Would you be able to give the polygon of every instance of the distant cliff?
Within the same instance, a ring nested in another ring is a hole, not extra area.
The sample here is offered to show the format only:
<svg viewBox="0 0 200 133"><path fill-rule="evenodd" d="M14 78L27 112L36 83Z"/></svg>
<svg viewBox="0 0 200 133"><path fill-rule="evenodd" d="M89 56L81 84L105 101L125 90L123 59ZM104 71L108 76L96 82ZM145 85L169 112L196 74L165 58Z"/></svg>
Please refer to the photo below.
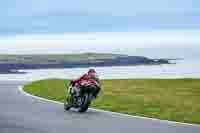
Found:
<svg viewBox="0 0 200 133"><path fill-rule="evenodd" d="M130 56L126 55L110 54L89 53L88 53L84 53L86 54L58 55L0 55L0 73L10 73L14 72L10 70L29 69L38 69L59 68L65 68L86 67L93 67L102 66L100 67L107 66L120 66L149 65L151 65L170 64L169 60L167 59L151 59L146 57L140 56ZM15 74L18 71L14 71Z"/></svg>

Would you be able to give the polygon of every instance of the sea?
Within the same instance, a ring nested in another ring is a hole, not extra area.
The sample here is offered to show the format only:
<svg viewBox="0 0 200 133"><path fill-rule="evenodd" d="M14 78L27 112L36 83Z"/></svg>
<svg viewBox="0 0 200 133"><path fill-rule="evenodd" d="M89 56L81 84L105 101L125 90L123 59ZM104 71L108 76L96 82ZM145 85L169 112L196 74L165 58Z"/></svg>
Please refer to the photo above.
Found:
<svg viewBox="0 0 200 133"><path fill-rule="evenodd" d="M176 64L154 65L150 66L146 65L134 66L123 66L103 67L89 67L91 68L95 68L99 75L100 79L168 79L189 78L200 78L200 61L183 60L174 61L176 62ZM8 80L27 81L33 81L38 80L55 78L70 79L74 79L78 78L82 74L86 73L89 68L67 68L65 69L48 69L22 70L18 70L22 72L27 72L24 74L0 74L0 80Z"/></svg>

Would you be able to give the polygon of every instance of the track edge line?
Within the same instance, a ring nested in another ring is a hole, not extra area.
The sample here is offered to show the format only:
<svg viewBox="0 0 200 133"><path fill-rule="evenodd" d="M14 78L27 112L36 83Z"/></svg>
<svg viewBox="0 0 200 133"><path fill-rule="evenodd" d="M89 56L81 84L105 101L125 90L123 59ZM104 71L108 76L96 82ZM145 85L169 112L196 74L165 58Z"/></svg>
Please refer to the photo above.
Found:
<svg viewBox="0 0 200 133"><path fill-rule="evenodd" d="M120 113L109 111L98 109L92 108L88 108L94 111L103 112L108 114L122 116L122 117L137 118L147 120L158 121L163 123L176 124L190 126L195 126L200 127L200 125L196 124L188 123L179 122L166 120L156 119L158 118L152 118L139 116L131 115ZM31 94L26 92L26 91L23 90L23 86L18 86L18 89L23 95L31 97L36 99L43 100L43 101L50 102L58 104L63 104L62 102L58 102L58 101L51 100L37 96Z"/></svg>

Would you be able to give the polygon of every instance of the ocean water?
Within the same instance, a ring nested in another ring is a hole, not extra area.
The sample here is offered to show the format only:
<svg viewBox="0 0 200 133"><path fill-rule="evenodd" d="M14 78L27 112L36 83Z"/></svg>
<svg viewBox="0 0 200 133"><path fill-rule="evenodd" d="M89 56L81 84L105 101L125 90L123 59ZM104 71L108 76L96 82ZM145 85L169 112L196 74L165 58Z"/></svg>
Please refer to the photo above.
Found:
<svg viewBox="0 0 200 133"><path fill-rule="evenodd" d="M113 67L95 67L101 79L119 79L150 78L159 78L163 79L168 78L172 79L181 78L200 78L200 61L196 60L181 60L176 62L178 63L176 64L159 65L149 66L123 66L117 67L119 66ZM0 76L0 80L20 80L31 81L44 79L51 78L59 78L74 79L87 72L88 68L72 68L68 69L47 69L27 70L19 70L28 73L24 74L1 74Z"/></svg>

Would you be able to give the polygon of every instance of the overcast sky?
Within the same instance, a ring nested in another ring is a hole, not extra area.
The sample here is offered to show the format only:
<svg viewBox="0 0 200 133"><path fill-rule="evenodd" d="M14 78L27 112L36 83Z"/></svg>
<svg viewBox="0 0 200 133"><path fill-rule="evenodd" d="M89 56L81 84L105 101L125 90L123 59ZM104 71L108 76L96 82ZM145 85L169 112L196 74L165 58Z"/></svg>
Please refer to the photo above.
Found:
<svg viewBox="0 0 200 133"><path fill-rule="evenodd" d="M171 48L169 49L185 48L183 49L192 48L200 48L199 44L200 42L200 31L172 31L174 32L168 31L157 31L152 32L106 32L92 33L94 32L88 33L77 33L55 34L43 35L45 34L37 35L18 35L14 37L5 37L0 39L0 44L3 44L0 48L1 53L26 54L34 53L32 54L53 53L73 53L94 52L98 52L109 53L113 52L127 54L125 53L134 55L134 51L138 49L145 48L159 48L166 49ZM166 51L169 53L170 55L170 51ZM158 52L157 50L153 52Z"/></svg>
<svg viewBox="0 0 200 133"><path fill-rule="evenodd" d="M0 1L0 8L1 12L0 12L2 16L11 15L17 15L15 16L24 15L42 15L51 13L55 13L57 12L70 14L71 13L78 13L82 14L86 13L91 14L110 14L115 15L130 16L134 15L138 13L173 13L178 13L182 14L186 13L199 13L200 9L199 10L200 1L198 0L143 0L109 0L72 0L37 0L8 0L4 1Z"/></svg>
<svg viewBox="0 0 200 133"><path fill-rule="evenodd" d="M71 0L4 0L0 0L0 15L1 19L0 24L0 35L4 34L41 33L53 33L76 32L108 32L112 31L116 32L127 31L141 31L164 30L183 30L200 29L200 0L131 0Z"/></svg>
<svg viewBox="0 0 200 133"><path fill-rule="evenodd" d="M61 0L2 0L0 3L0 46L0 53L59 53L82 52L87 52L91 51L98 52L105 52L120 51L120 49L129 49L159 47L189 47L198 46L200 43L200 1L198 0L120 0ZM113 33L115 32L132 32L130 33ZM95 32L104 32L102 33L93 33ZM114 32L112 33L104 33L106 32Z"/></svg>

